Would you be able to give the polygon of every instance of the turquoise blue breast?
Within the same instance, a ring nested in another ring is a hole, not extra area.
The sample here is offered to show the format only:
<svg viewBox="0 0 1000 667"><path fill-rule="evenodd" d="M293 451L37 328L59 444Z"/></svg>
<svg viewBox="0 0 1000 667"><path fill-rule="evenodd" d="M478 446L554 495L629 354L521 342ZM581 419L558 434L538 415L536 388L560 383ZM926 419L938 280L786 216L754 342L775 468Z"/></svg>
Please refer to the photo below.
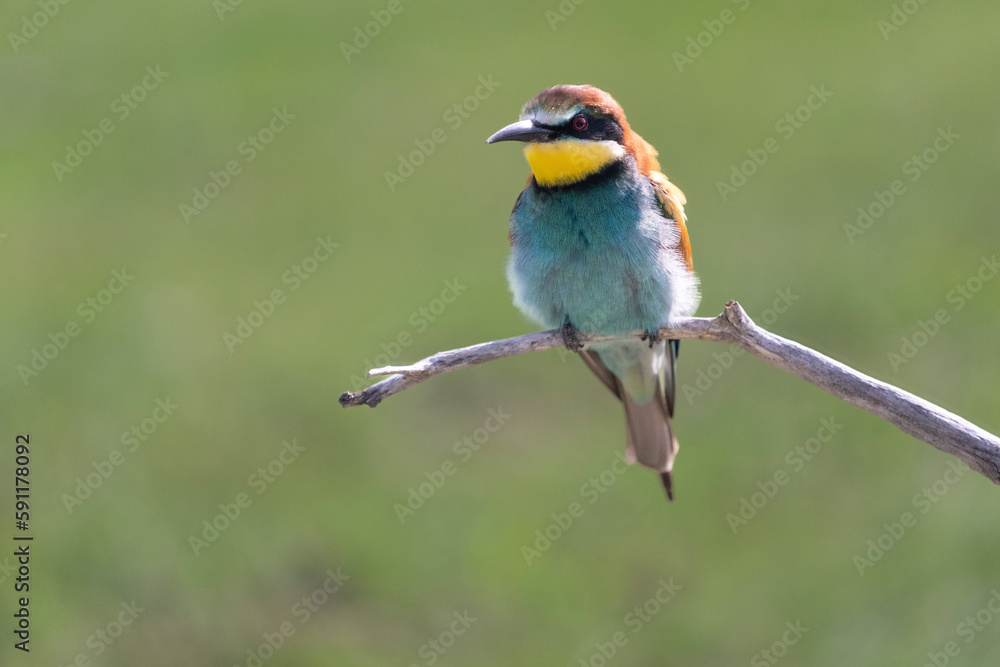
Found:
<svg viewBox="0 0 1000 667"><path fill-rule="evenodd" d="M669 268L667 258L671 229L660 214L651 185L636 169L630 157L579 185L553 189L530 186L523 192L511 217L512 257L507 271L517 306L548 329L561 326L567 318L581 331L612 334L639 329L656 330L670 312Z"/></svg>

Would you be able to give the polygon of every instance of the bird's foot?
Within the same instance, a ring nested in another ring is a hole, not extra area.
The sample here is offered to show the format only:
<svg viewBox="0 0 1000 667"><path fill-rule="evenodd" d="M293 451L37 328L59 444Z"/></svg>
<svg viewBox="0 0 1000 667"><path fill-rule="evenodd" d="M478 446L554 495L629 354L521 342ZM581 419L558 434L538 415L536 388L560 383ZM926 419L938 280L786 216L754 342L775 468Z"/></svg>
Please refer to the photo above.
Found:
<svg viewBox="0 0 1000 667"><path fill-rule="evenodd" d="M654 330L656 331L644 330L642 335L640 339L644 341L648 341L649 347L651 350L655 344L662 340L659 329Z"/></svg>
<svg viewBox="0 0 1000 667"><path fill-rule="evenodd" d="M564 346L569 350L573 352L579 353L584 347L579 338L579 331L573 326L571 322L567 319L561 330Z"/></svg>

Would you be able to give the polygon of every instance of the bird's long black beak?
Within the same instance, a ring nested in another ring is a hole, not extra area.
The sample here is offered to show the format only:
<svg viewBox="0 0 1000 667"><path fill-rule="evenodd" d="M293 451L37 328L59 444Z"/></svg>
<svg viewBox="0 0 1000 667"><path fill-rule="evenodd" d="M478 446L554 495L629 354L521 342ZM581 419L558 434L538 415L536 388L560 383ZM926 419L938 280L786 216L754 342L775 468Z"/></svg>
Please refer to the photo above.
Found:
<svg viewBox="0 0 1000 667"><path fill-rule="evenodd" d="M486 143L490 144L502 141L519 141L526 142L551 139L555 133L551 130L535 124L532 120L522 120L507 126L496 132L487 139Z"/></svg>

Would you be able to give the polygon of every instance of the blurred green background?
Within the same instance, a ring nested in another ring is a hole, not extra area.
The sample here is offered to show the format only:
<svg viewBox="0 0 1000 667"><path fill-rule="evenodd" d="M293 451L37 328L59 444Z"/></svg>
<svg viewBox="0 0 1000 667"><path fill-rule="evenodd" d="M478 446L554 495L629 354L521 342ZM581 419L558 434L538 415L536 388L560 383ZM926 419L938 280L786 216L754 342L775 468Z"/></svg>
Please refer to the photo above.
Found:
<svg viewBox="0 0 1000 667"><path fill-rule="evenodd" d="M0 8L6 40L0 59L0 262L3 540L12 538L13 437L30 432L32 445L31 654L12 650L13 574L0 558L4 664L197 665L765 665L922 665L954 641L950 665L992 665L1000 647L1000 618L981 612L977 631L960 625L1000 590L999 490L978 474L948 472L953 459L784 372L717 344L685 342L679 369L677 501L668 505L652 473L612 468L625 443L622 410L581 363L552 350L442 376L369 409L341 409L336 399L373 365L411 362L437 351L533 331L511 304L504 276L507 218L528 171L516 146L484 144L538 90L559 83L593 83L617 96L634 128L659 149L664 170L684 191L705 317L733 298L769 328L946 407L998 433L1000 280L968 283L996 252L1000 138L1000 5L994 2L684 2L285 2L58 3L15 0ZM717 185L772 136L780 147L732 194ZM903 192L862 235L844 231L898 179ZM385 179L437 129L445 139L399 184ZM903 364L889 362L939 309L948 320ZM784 119L808 101L813 86L833 95L790 133ZM831 417L841 428L808 462L797 454ZM557 538L528 563L524 553L546 529ZM400 520L398 508L423 486L427 500ZM733 523L743 500L763 505L743 526ZM119 293L103 291L122 268L135 278ZM583 511L565 531L554 522L573 502ZM922 172L904 164L928 150L937 160ZM311 261L319 239L337 246L325 261ZM68 148L84 142L79 165L64 171ZM960 137L934 156L939 129ZM652 596L672 579L675 594L662 605ZM240 317L260 324L235 344ZM901 537L894 526L906 511L914 518ZM979 287L956 307L957 286ZM179 406L166 417L156 400ZM456 281L458 297L438 301Z"/></svg>

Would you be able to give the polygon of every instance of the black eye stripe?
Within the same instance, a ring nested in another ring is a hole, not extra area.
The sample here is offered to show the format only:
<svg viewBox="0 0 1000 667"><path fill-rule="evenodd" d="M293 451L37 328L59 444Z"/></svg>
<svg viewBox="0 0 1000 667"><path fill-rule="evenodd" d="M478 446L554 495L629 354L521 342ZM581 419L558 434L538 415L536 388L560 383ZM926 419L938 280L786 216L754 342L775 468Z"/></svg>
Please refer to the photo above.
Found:
<svg viewBox="0 0 1000 667"><path fill-rule="evenodd" d="M586 112L579 112L568 119L556 125L540 123L536 121L537 126L553 131L552 141L562 136L595 141L610 140L621 143L623 136L623 130L613 116L596 116ZM574 128L574 120L579 116L585 116L588 125L581 131Z"/></svg>
<svg viewBox="0 0 1000 667"><path fill-rule="evenodd" d="M582 139L598 141L609 140L620 142L623 137L623 132L621 127L613 117L607 116L595 116L584 112L575 115L557 128L564 135ZM580 129L576 128L577 119L581 117L586 120L586 126Z"/></svg>

